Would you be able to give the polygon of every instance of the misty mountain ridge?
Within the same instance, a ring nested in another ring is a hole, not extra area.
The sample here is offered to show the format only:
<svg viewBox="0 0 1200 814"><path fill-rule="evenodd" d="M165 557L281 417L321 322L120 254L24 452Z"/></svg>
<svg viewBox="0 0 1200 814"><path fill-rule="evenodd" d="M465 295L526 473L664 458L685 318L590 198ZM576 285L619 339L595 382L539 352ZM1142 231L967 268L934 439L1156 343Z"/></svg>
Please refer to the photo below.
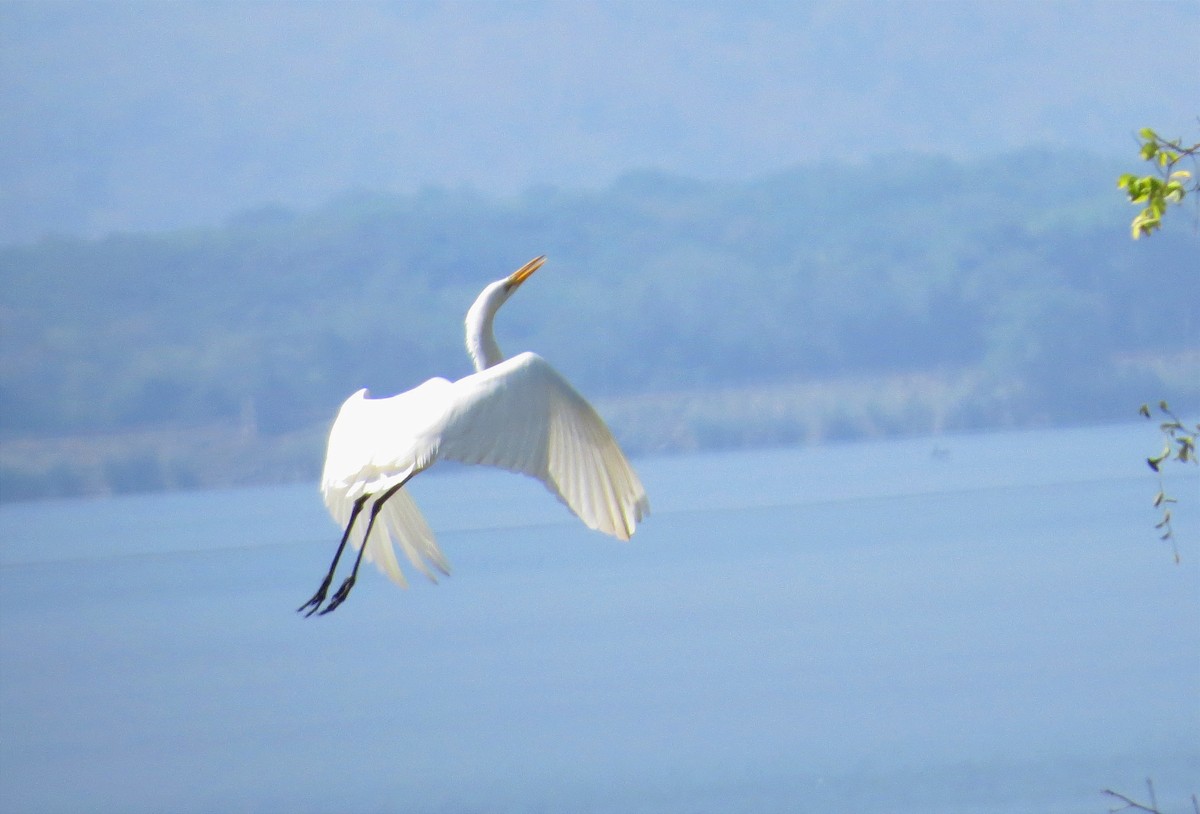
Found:
<svg viewBox="0 0 1200 814"><path fill-rule="evenodd" d="M210 483L215 471L230 482L300 477L318 466L323 430L343 399L362 386L381 396L409 389L432 375L459 377L471 370L462 346L462 317L480 288L540 253L551 259L497 317L497 335L505 351L537 350L602 407L623 440L637 451L799 442L838 437L1122 420L1143 401L1169 398L1190 409L1200 403L1195 234L1183 219L1147 241L1129 240L1130 209L1114 186L1120 166L1071 152L1025 151L972 161L913 155L800 167L742 183L703 181L663 172L631 172L599 192L541 187L504 200L467 189L428 189L417 194L357 193L312 210L271 207L243 211L220 228L87 239L57 237L0 249L4 336L0 346L4 489L9 495L54 489L53 462L77 460L81 443L110 474L66 491Z"/></svg>
<svg viewBox="0 0 1200 814"><path fill-rule="evenodd" d="M967 159L1043 144L1116 158L1135 155L1135 132L1150 125L1173 137L1195 127L1194 39L1200 8L1194 2L1120 3L815 2L559 3L135 3L0 3L0 144L0 243L32 240L52 232L91 236L216 225L231 211L277 203L309 211L349 187L410 194L428 186L472 187L493 198L538 185L600 191L632 167L656 167L688 177L743 182L792 165L917 150Z"/></svg>

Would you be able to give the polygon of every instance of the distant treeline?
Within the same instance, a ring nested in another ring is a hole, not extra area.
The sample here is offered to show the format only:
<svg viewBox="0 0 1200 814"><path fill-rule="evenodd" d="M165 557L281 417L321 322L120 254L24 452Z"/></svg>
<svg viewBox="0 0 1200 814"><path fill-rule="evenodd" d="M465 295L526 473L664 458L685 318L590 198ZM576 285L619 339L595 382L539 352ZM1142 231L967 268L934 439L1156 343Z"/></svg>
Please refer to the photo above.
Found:
<svg viewBox="0 0 1200 814"><path fill-rule="evenodd" d="M496 329L505 351L537 350L595 399L798 383L941 371L1002 395L1003 413L978 411L958 424L1076 422L1129 418L1144 399L1196 399L1200 388L1186 354L1199 346L1197 235L1186 219L1145 241L1129 240L1129 211L1114 185L1119 168L1070 153L1024 152L964 163L933 157L895 156L862 163L805 167L748 182L712 183L647 172L628 175L600 192L533 189L513 199L493 199L462 190L431 190L415 195L354 194L311 212L265 209L244 213L218 229L84 240L63 237L0 249L0 439L8 443L7 478L15 477L12 441L225 425L256 436L284 436L328 421L346 395L363 386L380 395L408 389L431 375L459 376L470 370L462 345L462 316L480 287L540 253L550 261L501 312Z"/></svg>

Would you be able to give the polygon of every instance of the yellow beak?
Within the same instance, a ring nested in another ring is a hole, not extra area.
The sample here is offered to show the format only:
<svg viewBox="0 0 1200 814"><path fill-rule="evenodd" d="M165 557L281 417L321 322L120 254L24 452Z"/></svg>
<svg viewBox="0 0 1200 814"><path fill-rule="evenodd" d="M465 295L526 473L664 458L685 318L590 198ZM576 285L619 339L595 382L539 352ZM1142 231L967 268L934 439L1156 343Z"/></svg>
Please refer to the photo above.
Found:
<svg viewBox="0 0 1200 814"><path fill-rule="evenodd" d="M543 255L533 259L511 274L507 279L507 286L510 290L516 288L544 264L547 256Z"/></svg>

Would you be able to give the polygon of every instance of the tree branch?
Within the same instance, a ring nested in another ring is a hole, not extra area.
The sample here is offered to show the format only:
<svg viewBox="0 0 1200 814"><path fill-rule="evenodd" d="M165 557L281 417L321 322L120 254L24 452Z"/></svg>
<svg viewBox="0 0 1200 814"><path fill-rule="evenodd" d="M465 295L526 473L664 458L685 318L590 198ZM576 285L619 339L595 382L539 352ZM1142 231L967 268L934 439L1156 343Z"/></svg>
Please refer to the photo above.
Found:
<svg viewBox="0 0 1200 814"><path fill-rule="evenodd" d="M1149 814L1163 814L1156 807L1150 806L1140 803L1125 795L1110 789L1103 789L1103 794L1121 801L1124 805L1114 808L1109 809L1110 814L1114 814L1121 811L1132 810L1146 812Z"/></svg>

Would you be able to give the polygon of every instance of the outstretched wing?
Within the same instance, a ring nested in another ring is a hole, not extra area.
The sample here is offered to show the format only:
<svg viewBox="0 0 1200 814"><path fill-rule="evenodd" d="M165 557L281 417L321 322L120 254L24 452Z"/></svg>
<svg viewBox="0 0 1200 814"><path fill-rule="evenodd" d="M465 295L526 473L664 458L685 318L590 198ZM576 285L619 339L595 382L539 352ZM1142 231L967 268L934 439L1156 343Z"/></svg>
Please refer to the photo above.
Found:
<svg viewBox="0 0 1200 814"><path fill-rule="evenodd" d="M532 353L524 353L455 382L447 409L435 434L439 438L437 457L473 464L485 464L537 477L589 527L626 541L634 533L637 523L649 514L649 504L643 486L602 419L580 394L542 358Z"/></svg>

